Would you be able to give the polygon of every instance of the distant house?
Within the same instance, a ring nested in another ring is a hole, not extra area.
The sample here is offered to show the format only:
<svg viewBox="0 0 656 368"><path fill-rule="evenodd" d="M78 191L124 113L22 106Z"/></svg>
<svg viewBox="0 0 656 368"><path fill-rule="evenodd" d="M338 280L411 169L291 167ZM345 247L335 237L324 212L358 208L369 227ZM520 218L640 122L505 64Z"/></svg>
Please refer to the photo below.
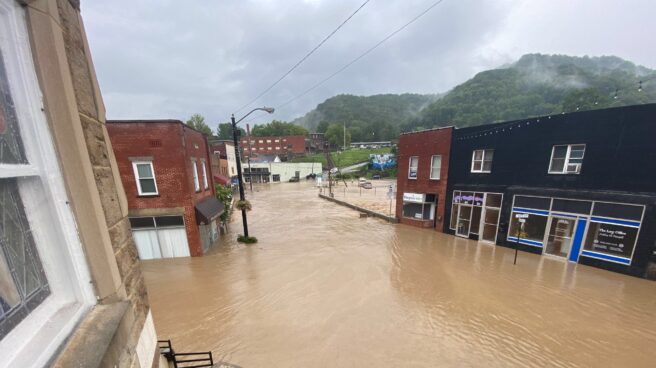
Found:
<svg viewBox="0 0 656 368"><path fill-rule="evenodd" d="M288 156L301 155L305 153L305 136L301 135L295 135L293 136L267 136L269 137L247 136L241 137L240 147L243 153L243 160L250 156L261 155L276 155L288 157Z"/></svg>
<svg viewBox="0 0 656 368"><path fill-rule="evenodd" d="M237 168L237 155L236 155L233 141L229 140L220 140L216 141L212 141L210 150L212 154L216 155L223 160L225 160L225 162L219 164L217 167L223 167L227 169L225 170L212 171L214 174L218 174L226 176L232 178L238 175Z"/></svg>
<svg viewBox="0 0 656 368"><path fill-rule="evenodd" d="M292 177L303 178L311 174L321 175L322 171L322 164L309 162L302 163L280 162L273 161L269 162L251 162L249 170L248 165L242 165L245 182L253 181L253 183L288 182Z"/></svg>
<svg viewBox="0 0 656 368"><path fill-rule="evenodd" d="M205 135L176 120L128 120L124 121L107 121L108 132L112 143L123 185L127 196L130 222L140 258L145 259L196 256L201 256L217 243L219 234L219 217L223 211L223 205L216 199L210 167L211 156Z"/></svg>

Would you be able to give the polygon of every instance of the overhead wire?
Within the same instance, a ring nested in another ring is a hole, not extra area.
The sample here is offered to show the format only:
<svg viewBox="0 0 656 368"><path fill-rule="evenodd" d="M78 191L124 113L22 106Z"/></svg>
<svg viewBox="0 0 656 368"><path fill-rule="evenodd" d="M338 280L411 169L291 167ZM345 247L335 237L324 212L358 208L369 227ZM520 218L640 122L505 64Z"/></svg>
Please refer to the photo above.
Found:
<svg viewBox="0 0 656 368"><path fill-rule="evenodd" d="M415 22L431 10L445 1L446 0L438 0L432 4L416 16L392 32L368 49L328 76L304 91L285 102L275 107L276 110L283 108L291 103L307 94L320 86L324 83L333 78L370 53L394 36ZM262 114L249 120L250 122L266 115Z"/></svg>
<svg viewBox="0 0 656 368"><path fill-rule="evenodd" d="M304 56L286 72L273 83L270 85L254 98L250 101L242 106L234 112L235 114L247 107L259 99L268 92L272 89L279 83L290 74L306 60L336 33L349 21L368 3L372 0L366 0L340 24L320 42L311 50Z"/></svg>

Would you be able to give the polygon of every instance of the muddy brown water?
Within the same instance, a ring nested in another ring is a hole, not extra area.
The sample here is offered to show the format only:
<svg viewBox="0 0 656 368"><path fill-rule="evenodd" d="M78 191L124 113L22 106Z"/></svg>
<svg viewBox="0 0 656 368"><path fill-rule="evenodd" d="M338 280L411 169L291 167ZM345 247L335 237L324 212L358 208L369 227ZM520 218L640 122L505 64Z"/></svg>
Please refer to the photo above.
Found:
<svg viewBox="0 0 656 368"><path fill-rule="evenodd" d="M356 211L317 198L316 190L304 182L259 187L250 197L254 209L248 214L251 233L259 238L257 245L243 246L233 240L241 228L240 216L236 216L222 244L205 257L146 261L143 265L158 338L171 340L178 351L213 351L215 358L246 367L656 367L656 283L589 267L520 252L517 266L512 266L514 251L403 225L392 225L373 218L360 219Z"/></svg>

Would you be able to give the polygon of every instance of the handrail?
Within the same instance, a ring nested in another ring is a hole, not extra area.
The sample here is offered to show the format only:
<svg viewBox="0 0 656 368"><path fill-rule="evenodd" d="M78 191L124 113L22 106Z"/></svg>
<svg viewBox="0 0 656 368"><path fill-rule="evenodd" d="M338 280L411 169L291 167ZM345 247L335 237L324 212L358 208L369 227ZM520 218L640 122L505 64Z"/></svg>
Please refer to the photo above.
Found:
<svg viewBox="0 0 656 368"><path fill-rule="evenodd" d="M175 352L172 346L171 340L158 340L158 346L160 353L164 355L168 361L173 363L174 368L196 368L213 367L214 363L213 356L211 351L205 352L197 352L179 353ZM184 357L194 358L193 357L203 356L195 359L185 359ZM201 364L193 364L195 363L203 363ZM183 359L178 359L179 357Z"/></svg>

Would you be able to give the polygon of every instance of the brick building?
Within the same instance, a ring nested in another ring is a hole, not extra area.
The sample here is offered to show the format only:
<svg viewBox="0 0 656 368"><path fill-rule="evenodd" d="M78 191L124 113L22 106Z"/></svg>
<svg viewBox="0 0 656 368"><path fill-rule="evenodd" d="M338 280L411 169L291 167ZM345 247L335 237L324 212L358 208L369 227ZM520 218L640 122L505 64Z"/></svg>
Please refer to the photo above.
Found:
<svg viewBox="0 0 656 368"><path fill-rule="evenodd" d="M244 157L255 154L274 155L274 154L283 157L305 154L305 136L301 135L295 135L293 136L278 136L260 137L256 136L242 137L240 144Z"/></svg>
<svg viewBox="0 0 656 368"><path fill-rule="evenodd" d="M201 256L218 240L219 228L218 217L223 211L222 204L216 199L210 167L211 159L206 136L177 120L128 120L124 121L108 121L107 125L124 188L128 199L129 214L135 240L141 259L164 258L186 256Z"/></svg>
<svg viewBox="0 0 656 368"><path fill-rule="evenodd" d="M222 161L216 161L216 167L219 171L213 171L214 175L218 174L232 179L238 175L237 168L237 162L236 164L237 157L235 150L233 141L229 140L218 140L210 142L210 152Z"/></svg>
<svg viewBox="0 0 656 368"><path fill-rule="evenodd" d="M442 233L444 227L445 201L446 195L452 132L452 127L441 128L401 134L398 145L398 162L396 216L403 223L416 226L434 228Z"/></svg>
<svg viewBox="0 0 656 368"><path fill-rule="evenodd" d="M145 285L127 217L128 209L105 124L105 112L80 14L79 0L0 0L0 153L0 215L3 219L0 226L0 367L116 367L147 368L158 367L157 340Z"/></svg>

